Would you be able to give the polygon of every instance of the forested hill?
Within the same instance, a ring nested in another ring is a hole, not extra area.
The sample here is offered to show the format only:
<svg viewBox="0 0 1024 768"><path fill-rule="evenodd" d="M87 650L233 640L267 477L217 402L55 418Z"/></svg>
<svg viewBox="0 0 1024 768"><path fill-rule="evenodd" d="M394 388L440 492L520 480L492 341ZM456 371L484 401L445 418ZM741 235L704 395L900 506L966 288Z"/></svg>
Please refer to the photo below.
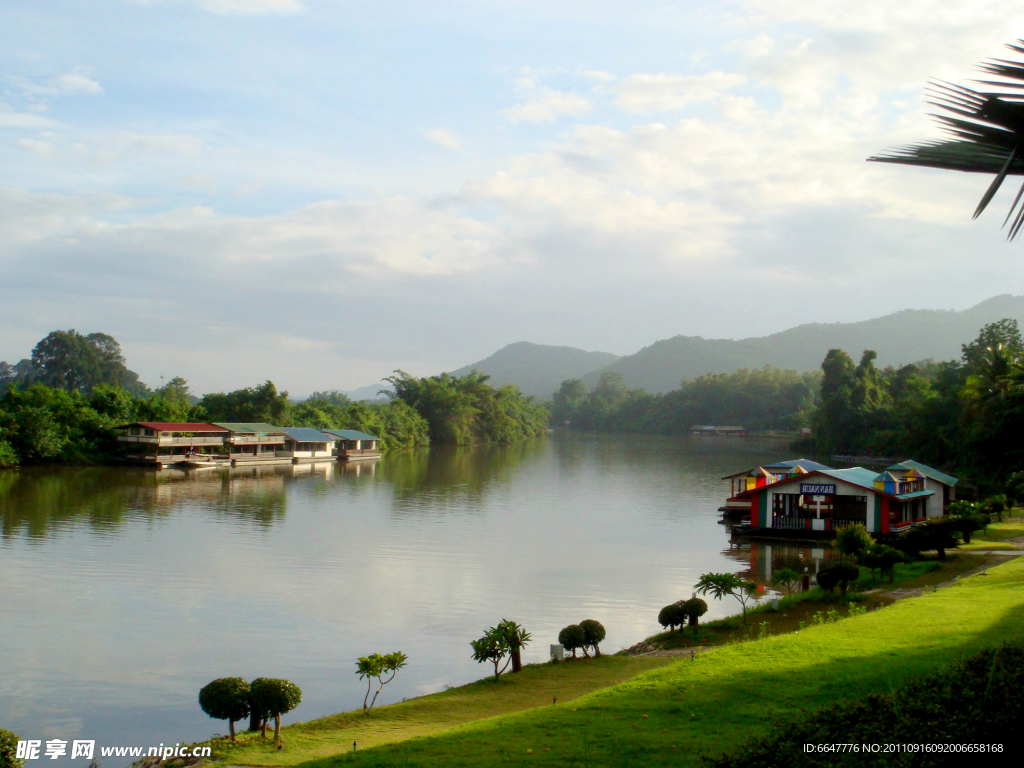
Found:
<svg viewBox="0 0 1024 768"><path fill-rule="evenodd" d="M682 379L693 379L707 373L731 373L743 368L755 369L768 365L802 372L818 369L828 350L834 348L849 350L855 356L865 349L877 350L879 366L906 364L930 358L939 361L960 358L961 345L974 339L982 326L1008 317L1024 325L1024 296L1001 295L987 300L962 312L938 310L907 310L857 323L805 324L773 335L739 340L709 339L681 336L663 340L581 377L591 390L596 386L602 372L613 371L621 374L627 387L655 393L665 393L678 388Z"/></svg>
<svg viewBox="0 0 1024 768"><path fill-rule="evenodd" d="M534 395L545 400L549 399L565 379L580 378L617 360L617 355L603 352L590 352L571 347L542 345L526 342L518 342L506 346L487 358L452 372L452 376L459 377L467 375L474 369L491 377L488 383L497 387L514 383L527 395Z"/></svg>

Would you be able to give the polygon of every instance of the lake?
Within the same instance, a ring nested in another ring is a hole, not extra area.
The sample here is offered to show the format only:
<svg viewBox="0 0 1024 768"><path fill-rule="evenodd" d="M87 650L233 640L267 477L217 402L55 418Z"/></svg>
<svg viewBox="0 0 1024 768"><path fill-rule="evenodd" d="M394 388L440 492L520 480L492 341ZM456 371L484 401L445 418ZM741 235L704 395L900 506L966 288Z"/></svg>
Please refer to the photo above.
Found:
<svg viewBox="0 0 1024 768"><path fill-rule="evenodd" d="M663 605L688 596L704 571L764 571L764 552L733 546L716 513L729 488L721 475L788 456L783 444L750 440L559 434L509 447L422 450L355 467L328 464L184 472L115 468L39 468L0 472L0 724L26 738L95 739L99 745L152 745L204 739L227 728L198 708L197 690L216 676L286 677L302 687L303 703L284 723L360 707L366 686L354 675L356 656L402 649L411 660L378 699L384 704L479 679L491 669L471 661L469 641L503 618L515 619L534 635L523 662L543 662L561 627L594 617L608 629L603 652L614 652L660 630L655 618ZM736 612L739 604L710 601L709 619Z"/></svg>

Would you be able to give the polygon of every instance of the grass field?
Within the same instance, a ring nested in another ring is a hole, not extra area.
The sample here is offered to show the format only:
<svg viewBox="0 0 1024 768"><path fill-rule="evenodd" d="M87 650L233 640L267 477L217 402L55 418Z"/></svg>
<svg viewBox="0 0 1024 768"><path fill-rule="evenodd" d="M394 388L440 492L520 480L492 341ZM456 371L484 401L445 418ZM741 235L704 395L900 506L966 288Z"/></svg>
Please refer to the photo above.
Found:
<svg viewBox="0 0 1024 768"><path fill-rule="evenodd" d="M984 530L975 533L970 544L963 544L959 547L961 551L982 550L1009 550L1015 548L1015 543L1010 540L1024 537L1024 521L1018 520L1005 520L1000 523L993 523Z"/></svg>
<svg viewBox="0 0 1024 768"><path fill-rule="evenodd" d="M432 733L463 723L552 704L554 696L562 706L585 694L620 683L646 671L671 663L674 659L663 657L605 656L600 658L555 665L528 665L517 675L503 675L499 685L494 685L493 678L374 710L368 718L359 711L344 713L285 727L283 731L287 749L278 751L255 734L239 733L239 746L232 747L225 742L215 741L215 756L233 764L256 765L290 765L350 750L355 739L361 749Z"/></svg>
<svg viewBox="0 0 1024 768"><path fill-rule="evenodd" d="M800 718L800 709L861 697L871 691L886 691L908 674L930 670L965 651L1004 639L1024 637L1024 560L1017 559L949 587L860 616L754 642L723 646L644 674L618 686L586 696L570 707L548 707L462 726L439 735L321 761L316 765L397 766L489 766L527 764L551 766L682 766L699 764L699 755L733 748L763 730L769 718Z"/></svg>
<svg viewBox="0 0 1024 768"><path fill-rule="evenodd" d="M225 756L233 764L330 766L489 766L527 764L551 766L671 766L699 764L699 755L730 749L763 730L770 718L799 719L801 709L886 691L908 674L933 669L964 651L1012 637L1024 638L1024 559L1015 559L957 584L854 617L764 639L710 649L692 660L616 657L580 663L528 668L519 678L504 677L499 684L484 680L460 689L385 708L368 719L350 714L285 728L286 748L279 753L268 747L244 747ZM583 670L589 679L580 683L579 692L613 684L641 670L637 663L654 666L628 681L585 695L569 705L560 692L558 707L550 706L551 675L562 675L566 686ZM352 737L366 747L374 740L394 742L352 754ZM514 714L501 713L532 706L536 708ZM468 723L489 713L500 716Z"/></svg>

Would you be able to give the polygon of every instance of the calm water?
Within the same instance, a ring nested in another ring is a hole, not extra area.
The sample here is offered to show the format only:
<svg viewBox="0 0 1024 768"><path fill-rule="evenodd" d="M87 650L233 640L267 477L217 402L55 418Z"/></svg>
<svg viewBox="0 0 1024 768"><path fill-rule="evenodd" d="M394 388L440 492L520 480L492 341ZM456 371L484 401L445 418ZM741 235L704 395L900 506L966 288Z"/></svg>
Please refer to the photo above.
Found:
<svg viewBox="0 0 1024 768"><path fill-rule="evenodd" d="M628 646L657 631L656 614L667 603L689 595L700 572L764 568L764 555L733 548L716 512L728 488L721 475L785 455L783 447L745 441L710 443L681 439L554 435L546 439L507 448L420 451L347 472L336 464L184 473L103 468L0 471L0 724L27 738L96 739L99 744L146 745L200 739L224 731L224 723L206 718L195 701L200 686L226 675L287 677L302 687L304 702L285 722L359 707L364 690L353 671L356 656L402 649L411 662L380 695L384 704L477 679L489 671L471 660L468 641L505 616L525 624L534 637L523 661L543 661L561 626L592 617L607 627L606 653ZM712 604L708 618L734 612L734 605Z"/></svg>

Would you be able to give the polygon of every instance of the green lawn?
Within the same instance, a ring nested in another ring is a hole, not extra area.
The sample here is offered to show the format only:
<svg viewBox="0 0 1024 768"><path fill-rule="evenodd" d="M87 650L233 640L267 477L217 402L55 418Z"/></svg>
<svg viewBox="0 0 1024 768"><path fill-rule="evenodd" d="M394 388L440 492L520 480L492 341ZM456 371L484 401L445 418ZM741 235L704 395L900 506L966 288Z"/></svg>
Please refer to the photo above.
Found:
<svg viewBox="0 0 1024 768"><path fill-rule="evenodd" d="M343 713L282 728L286 749L279 751L255 734L239 733L239 745L232 748L228 742L214 741L214 756L232 764L255 765L291 765L350 750L354 739L361 749L409 738L428 735L455 725L551 704L556 695L561 706L585 694L620 683L641 673L673 662L669 657L605 656L598 659L583 659L558 665L528 665L517 675L504 674L497 686L491 678L436 694L420 697L407 702L374 709L368 718L360 711Z"/></svg>
<svg viewBox="0 0 1024 768"><path fill-rule="evenodd" d="M847 619L757 641L728 645L645 673L622 684L584 696L570 706L546 707L458 726L446 732L317 761L318 768L340 763L362 766L487 766L526 764L553 766L658 766L699 765L699 755L731 749L763 730L770 718L801 718L800 709L861 697L872 691L887 691L907 674L931 670L965 651L1008 638L1024 638L1024 560L1017 559L939 591L898 602L889 607ZM290 731L288 747L279 759L293 749Z"/></svg>
<svg viewBox="0 0 1024 768"><path fill-rule="evenodd" d="M1004 522L991 523L985 530L976 532L972 537L971 543L961 545L960 549L965 551L976 550L1008 550L1016 548L1014 543L1008 540L1024 537L1024 521L1018 520L1004 520Z"/></svg>

